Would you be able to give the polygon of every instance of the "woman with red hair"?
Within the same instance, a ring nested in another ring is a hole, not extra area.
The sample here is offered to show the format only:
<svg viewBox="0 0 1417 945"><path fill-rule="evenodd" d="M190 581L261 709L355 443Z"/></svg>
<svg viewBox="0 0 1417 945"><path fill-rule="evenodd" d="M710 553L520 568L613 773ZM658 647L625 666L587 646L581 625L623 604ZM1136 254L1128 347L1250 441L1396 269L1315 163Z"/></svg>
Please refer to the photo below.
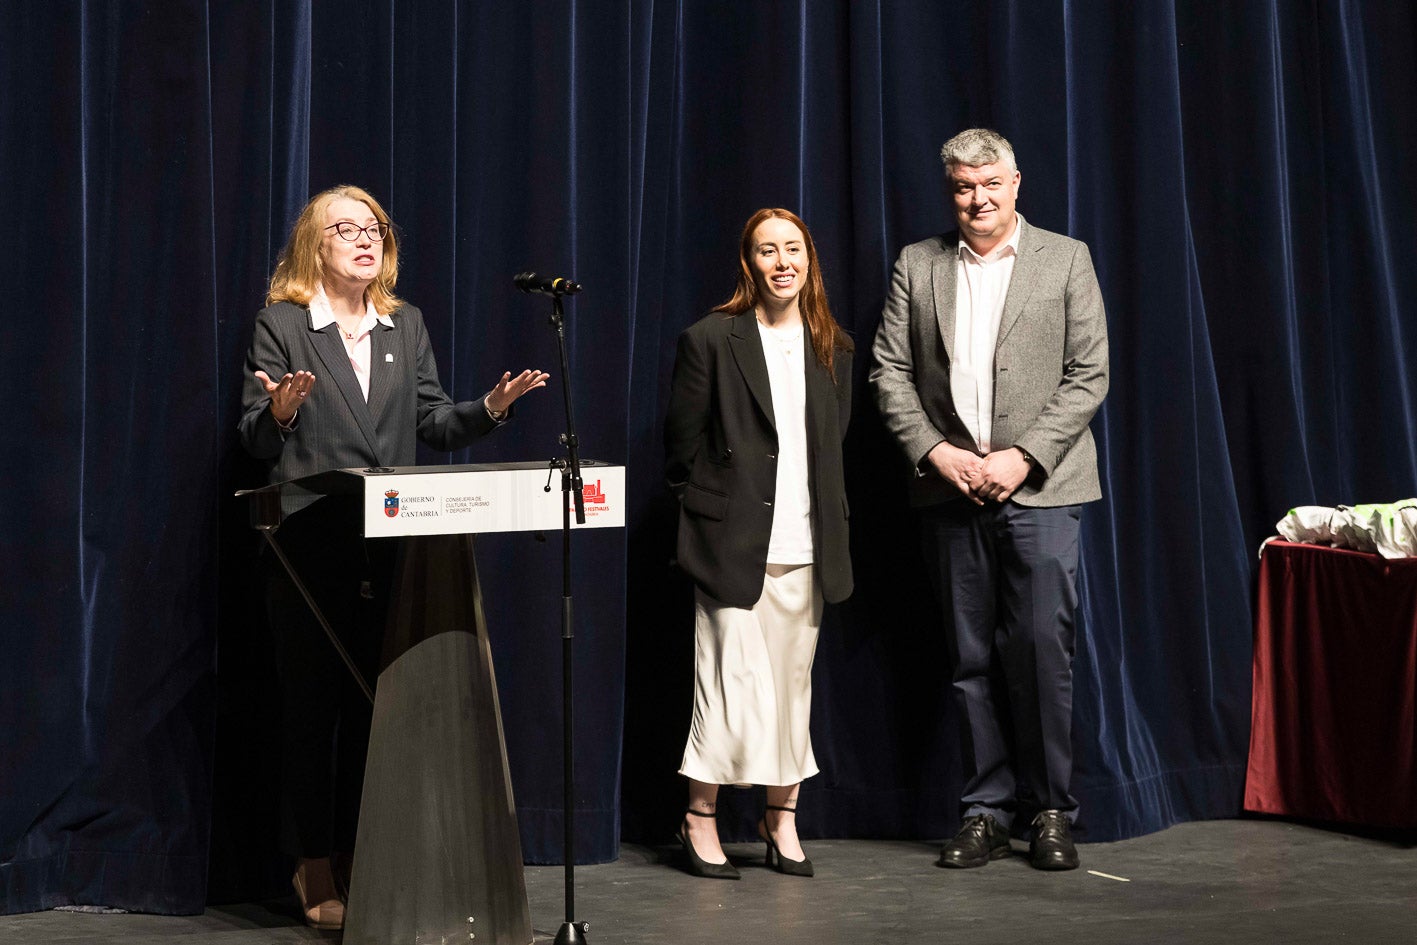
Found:
<svg viewBox="0 0 1417 945"><path fill-rule="evenodd" d="M681 505L676 556L680 566L695 582L695 706L681 772L689 781L689 803L679 834L695 876L739 879L719 844L714 816L719 785L764 784L768 807L758 827L769 865L786 874L809 876L814 872L797 836L795 812L800 782L818 771L810 741L811 670L824 602L843 601L853 590L841 445L850 418L852 342L831 315L814 244L804 222L788 210L769 208L754 213L742 231L738 284L732 298L680 334L666 424L666 479Z"/></svg>

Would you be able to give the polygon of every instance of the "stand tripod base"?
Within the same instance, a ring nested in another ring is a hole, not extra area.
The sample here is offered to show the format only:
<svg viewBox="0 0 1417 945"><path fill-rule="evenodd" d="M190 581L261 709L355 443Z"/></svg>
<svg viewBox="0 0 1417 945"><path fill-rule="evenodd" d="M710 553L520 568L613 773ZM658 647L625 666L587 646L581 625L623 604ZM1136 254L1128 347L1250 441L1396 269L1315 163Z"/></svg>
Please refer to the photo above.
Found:
<svg viewBox="0 0 1417 945"><path fill-rule="evenodd" d="M588 922L567 922L562 924L554 940L554 945L586 945L587 941L585 934L588 930Z"/></svg>

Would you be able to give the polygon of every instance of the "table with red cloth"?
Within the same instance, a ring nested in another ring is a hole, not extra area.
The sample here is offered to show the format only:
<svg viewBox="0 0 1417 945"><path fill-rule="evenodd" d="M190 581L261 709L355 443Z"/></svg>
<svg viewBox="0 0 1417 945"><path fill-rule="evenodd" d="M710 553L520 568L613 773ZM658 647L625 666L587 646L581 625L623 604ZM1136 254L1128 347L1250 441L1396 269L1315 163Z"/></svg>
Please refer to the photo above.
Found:
<svg viewBox="0 0 1417 945"><path fill-rule="evenodd" d="M1246 810L1314 819L1395 828L1417 827L1417 590L1417 559L1385 559L1375 554L1275 540L1266 545L1261 556L1253 661L1252 729L1244 803Z"/></svg>

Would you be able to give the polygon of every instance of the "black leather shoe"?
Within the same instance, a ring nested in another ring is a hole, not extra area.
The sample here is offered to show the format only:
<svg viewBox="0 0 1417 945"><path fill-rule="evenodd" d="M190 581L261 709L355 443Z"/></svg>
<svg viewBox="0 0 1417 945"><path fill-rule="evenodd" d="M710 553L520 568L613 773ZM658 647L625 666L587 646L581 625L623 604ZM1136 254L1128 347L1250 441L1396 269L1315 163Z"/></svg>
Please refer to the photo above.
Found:
<svg viewBox="0 0 1417 945"><path fill-rule="evenodd" d="M1065 814L1058 810L1043 810L1032 821L1032 838L1030 844L1030 865L1037 869L1055 871L1076 869L1079 864L1079 859L1071 834L1070 824Z"/></svg>
<svg viewBox="0 0 1417 945"><path fill-rule="evenodd" d="M1008 856L1011 852L1009 833L992 815L985 814L966 817L959 832L943 846L937 865L949 868L969 868L987 865L990 861Z"/></svg>

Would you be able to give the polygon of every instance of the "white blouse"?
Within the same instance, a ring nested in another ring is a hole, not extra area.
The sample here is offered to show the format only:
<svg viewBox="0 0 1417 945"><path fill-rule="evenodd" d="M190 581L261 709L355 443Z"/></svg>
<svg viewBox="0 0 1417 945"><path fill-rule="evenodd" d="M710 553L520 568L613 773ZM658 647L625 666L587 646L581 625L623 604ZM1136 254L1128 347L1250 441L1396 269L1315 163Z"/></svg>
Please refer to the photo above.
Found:
<svg viewBox="0 0 1417 945"><path fill-rule="evenodd" d="M771 328L758 321L768 371L778 438L776 485L768 562L776 564L810 564L814 561L806 429L805 332L801 324L787 328Z"/></svg>

